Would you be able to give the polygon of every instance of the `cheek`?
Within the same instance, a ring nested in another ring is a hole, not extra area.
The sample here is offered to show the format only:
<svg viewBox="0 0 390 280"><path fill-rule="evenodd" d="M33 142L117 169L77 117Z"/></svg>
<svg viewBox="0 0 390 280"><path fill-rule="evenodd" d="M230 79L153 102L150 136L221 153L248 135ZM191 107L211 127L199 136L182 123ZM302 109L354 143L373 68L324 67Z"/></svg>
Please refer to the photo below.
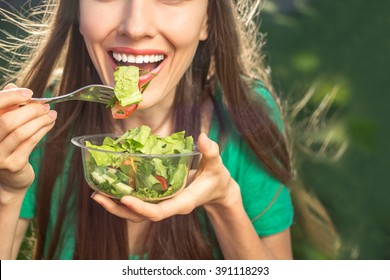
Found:
<svg viewBox="0 0 390 280"><path fill-rule="evenodd" d="M181 76L185 72L192 62L193 57L199 44L201 33L199 26L194 26L192 21L192 23L186 24L180 25L182 24L172 25L176 27L170 29L169 34L167 37L174 49L173 65L173 69L171 69L175 74Z"/></svg>
<svg viewBox="0 0 390 280"><path fill-rule="evenodd" d="M90 17L89 18L88 13L80 13L79 28L80 32L86 41L99 39L98 38L102 35L99 33L103 33L103 31L98 21L96 21L94 17Z"/></svg>
<svg viewBox="0 0 390 280"><path fill-rule="evenodd" d="M91 1L85 0L80 2L79 28L79 29L84 38L85 38L86 42L91 41L91 43L104 39L113 29L116 23L113 19L117 18L114 13L116 10L109 9L109 5L95 4L99 2L94 1L94 4L88 3ZM111 10L111 14L107 11Z"/></svg>
<svg viewBox="0 0 390 280"><path fill-rule="evenodd" d="M156 14L157 21L160 28L164 34L172 44L178 47L191 45L198 44L200 40L204 40L207 36L204 31L205 29L205 22L207 22L207 5L204 5L204 8L200 7L190 7L185 10L175 11L165 10L162 12Z"/></svg>

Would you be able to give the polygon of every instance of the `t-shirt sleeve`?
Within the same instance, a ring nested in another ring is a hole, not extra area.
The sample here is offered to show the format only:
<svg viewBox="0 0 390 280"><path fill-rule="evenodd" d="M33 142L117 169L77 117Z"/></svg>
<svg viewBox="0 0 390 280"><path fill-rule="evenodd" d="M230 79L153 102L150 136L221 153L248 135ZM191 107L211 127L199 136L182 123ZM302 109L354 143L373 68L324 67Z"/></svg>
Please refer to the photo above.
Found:
<svg viewBox="0 0 390 280"><path fill-rule="evenodd" d="M22 205L20 216L20 218L25 219L31 219L35 217L36 211L36 202L37 184L39 171L42 158L42 155L43 149L39 146L36 147L31 154L29 159L35 173L35 179L32 184L27 191Z"/></svg>
<svg viewBox="0 0 390 280"><path fill-rule="evenodd" d="M282 231L290 227L293 221L293 208L291 199L289 189L265 171L263 167L256 166L254 162L254 166L250 168L239 177L239 183L241 187L241 190L244 206L251 221L258 235L263 236L271 235Z"/></svg>
<svg viewBox="0 0 390 280"><path fill-rule="evenodd" d="M240 187L243 204L248 216L252 222L255 229L259 236L266 236L280 232L290 227L293 221L293 207L290 195L289 189L280 182L265 170L264 166L258 160L249 147L241 140L237 139L237 142L233 141L222 154L224 163Z"/></svg>
<svg viewBox="0 0 390 280"><path fill-rule="evenodd" d="M261 96L266 106L271 118L278 127L282 132L284 131L282 118L278 107L273 96L272 95L264 86L261 85L256 88L255 87L255 92Z"/></svg>

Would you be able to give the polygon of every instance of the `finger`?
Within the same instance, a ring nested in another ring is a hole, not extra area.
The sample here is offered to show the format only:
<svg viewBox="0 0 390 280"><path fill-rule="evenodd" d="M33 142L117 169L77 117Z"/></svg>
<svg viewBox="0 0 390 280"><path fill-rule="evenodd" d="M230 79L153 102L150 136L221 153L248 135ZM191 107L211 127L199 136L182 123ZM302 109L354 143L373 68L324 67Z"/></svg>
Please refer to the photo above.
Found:
<svg viewBox="0 0 390 280"><path fill-rule="evenodd" d="M45 127L51 124L55 121L57 115L55 111L49 111L47 114L40 117L32 120L11 132L2 140L1 144L2 150L0 154L6 153L10 153L14 150L23 142L34 135L38 131L43 127Z"/></svg>
<svg viewBox="0 0 390 280"><path fill-rule="evenodd" d="M0 116L0 142L8 135L29 122L35 119L43 116L48 114L50 107L49 105L35 104L31 104L24 106L6 113Z"/></svg>
<svg viewBox="0 0 390 280"><path fill-rule="evenodd" d="M10 83L6 85L3 90L6 90L14 88L18 88L15 84L11 83Z"/></svg>
<svg viewBox="0 0 390 280"><path fill-rule="evenodd" d="M5 109L0 109L0 116L4 114L5 113L12 111L20 107L17 105L13 105Z"/></svg>
<svg viewBox="0 0 390 280"><path fill-rule="evenodd" d="M10 159L12 162L24 159L28 160L28 158L32 151L35 147L42 139L53 127L55 123L53 122L48 125L40 129L29 138L22 143L14 150L10 156Z"/></svg>
<svg viewBox="0 0 390 280"><path fill-rule="evenodd" d="M149 203L136 198L131 196L125 196L121 198L120 202L129 210L140 216L147 218L149 220L153 221L157 221L161 220L160 214L161 215L163 214L155 211L159 211L158 210L155 204Z"/></svg>
<svg viewBox="0 0 390 280"><path fill-rule="evenodd" d="M121 203L127 207L135 213L148 219L155 222L159 221L177 214L182 215L188 214L193 211L197 205L195 201L194 197L196 197L192 190L185 188L181 193L169 199L160 202L156 204L146 202L131 196L125 196L121 198Z"/></svg>
<svg viewBox="0 0 390 280"><path fill-rule="evenodd" d="M31 98L32 94L31 90L24 89L20 89L15 85L11 83L7 85L6 85L4 89L1 93L0 98L0 116L5 113L16 109L19 108L19 105L15 105L24 102L30 98ZM11 95L13 95L14 98L16 93L17 94L21 94L22 95L22 99L19 98L21 97L16 95L16 100L12 101L14 99L8 99L8 103L6 103L3 105L1 105L4 102L1 100L7 100L6 97L12 97L13 96L8 95L8 96L4 96L8 93L11 91ZM20 93L19 90L23 90ZM12 103L11 105L9 104Z"/></svg>
<svg viewBox="0 0 390 280"><path fill-rule="evenodd" d="M105 196L96 192L95 191L91 197L91 198L104 208L106 210L110 213L114 215L137 223L145 220L145 217L143 217L135 213L134 213L125 206L120 204Z"/></svg>
<svg viewBox="0 0 390 280"><path fill-rule="evenodd" d="M217 143L208 138L206 134L205 133L201 133L198 138L198 148L199 150L202 154L201 165L206 166L204 165L215 166L218 164L221 164L222 161L219 152L219 147Z"/></svg>
<svg viewBox="0 0 390 280"><path fill-rule="evenodd" d="M33 93L30 89L22 88L12 88L1 91L0 98L0 108L1 110L6 109L11 106L25 103L26 101L30 99L33 94Z"/></svg>

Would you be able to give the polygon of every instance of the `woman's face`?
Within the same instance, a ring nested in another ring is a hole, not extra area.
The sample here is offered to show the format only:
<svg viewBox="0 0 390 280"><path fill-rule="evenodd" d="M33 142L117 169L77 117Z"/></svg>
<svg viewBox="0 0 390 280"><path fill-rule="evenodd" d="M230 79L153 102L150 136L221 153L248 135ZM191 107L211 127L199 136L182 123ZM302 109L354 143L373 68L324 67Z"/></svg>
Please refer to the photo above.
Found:
<svg viewBox="0 0 390 280"><path fill-rule="evenodd" d="M139 109L148 108L162 102L169 106L173 101L175 89L180 79L191 63L199 42L206 39L208 35L207 26L207 10L208 0L80 0L80 12L79 17L80 31L84 38L90 56L101 78L105 84L114 86L113 73L118 65L135 65L151 73L141 76L140 80L143 85L155 75L157 75L150 84L144 95L144 99L141 103Z"/></svg>

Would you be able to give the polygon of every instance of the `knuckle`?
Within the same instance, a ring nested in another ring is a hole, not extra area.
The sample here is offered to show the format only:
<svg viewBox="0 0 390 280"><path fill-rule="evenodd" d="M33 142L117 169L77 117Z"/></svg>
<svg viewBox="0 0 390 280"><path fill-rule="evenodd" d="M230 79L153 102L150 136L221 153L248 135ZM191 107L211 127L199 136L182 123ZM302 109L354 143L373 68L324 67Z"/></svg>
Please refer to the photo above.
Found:
<svg viewBox="0 0 390 280"><path fill-rule="evenodd" d="M7 157L7 153L5 153L5 152L1 150L1 146L0 149L0 166L6 161Z"/></svg>
<svg viewBox="0 0 390 280"><path fill-rule="evenodd" d="M11 121L10 123L9 119L4 116L1 116L0 119L0 130L6 133L10 131L10 127Z"/></svg>
<svg viewBox="0 0 390 280"><path fill-rule="evenodd" d="M46 114L40 118L40 127L46 131L48 131L53 128L53 127L55 124L55 120L53 120L50 116Z"/></svg>
<svg viewBox="0 0 390 280"><path fill-rule="evenodd" d="M182 213L182 214L187 215L191 213L196 207L195 208L195 203L192 201L187 201L186 206L183 208Z"/></svg>
<svg viewBox="0 0 390 280"><path fill-rule="evenodd" d="M114 204L108 203L104 203L102 206L109 212L113 214L116 213L117 209L118 211L118 206Z"/></svg>
<svg viewBox="0 0 390 280"><path fill-rule="evenodd" d="M21 141L25 139L25 133L23 129L19 128L15 130L12 133L12 138L16 141Z"/></svg>
<svg viewBox="0 0 390 280"><path fill-rule="evenodd" d="M45 134L51 130L54 126L54 123L48 123L50 124L42 123L41 127L42 127L38 132L33 134L29 139L29 140L32 144L36 144L43 138Z"/></svg>
<svg viewBox="0 0 390 280"><path fill-rule="evenodd" d="M0 169L7 169L7 156L4 152L4 154L0 152Z"/></svg>
<svg viewBox="0 0 390 280"><path fill-rule="evenodd" d="M30 142L34 144L39 142L41 138L41 136L39 134L35 133L35 134L31 136L30 140L31 140Z"/></svg>
<svg viewBox="0 0 390 280"><path fill-rule="evenodd" d="M150 217L150 220L153 222L158 222L162 220L164 218L160 215L158 215Z"/></svg>
<svg viewBox="0 0 390 280"><path fill-rule="evenodd" d="M49 130L54 126L55 122L54 118L53 120L49 115L46 115L45 118L45 125L50 127L48 128Z"/></svg>
<svg viewBox="0 0 390 280"><path fill-rule="evenodd" d="M193 209L193 207L190 207L188 204L187 207L183 208L181 212L182 215L187 215L191 213Z"/></svg>
<svg viewBox="0 0 390 280"><path fill-rule="evenodd" d="M22 172L26 165L26 161L22 158L12 159L12 163L8 164L6 164L6 169L12 173L16 174Z"/></svg>
<svg viewBox="0 0 390 280"><path fill-rule="evenodd" d="M214 142L213 141L214 151L215 155L218 156L219 156L220 152L220 149L218 144Z"/></svg>
<svg viewBox="0 0 390 280"><path fill-rule="evenodd" d="M31 103L29 104L28 104L24 107L28 107L28 111L31 116L31 118L36 118L41 116L45 114L48 111L40 104L35 103Z"/></svg>

